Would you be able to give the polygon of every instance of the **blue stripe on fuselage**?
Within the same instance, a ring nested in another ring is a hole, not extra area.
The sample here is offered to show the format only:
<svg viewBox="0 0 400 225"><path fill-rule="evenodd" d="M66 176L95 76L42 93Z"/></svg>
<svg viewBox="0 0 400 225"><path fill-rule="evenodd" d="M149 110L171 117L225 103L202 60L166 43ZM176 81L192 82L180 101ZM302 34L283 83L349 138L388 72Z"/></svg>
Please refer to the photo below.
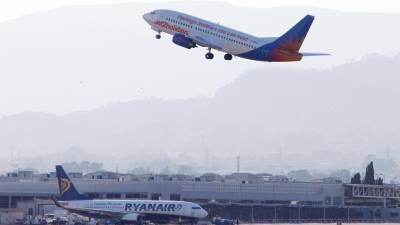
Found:
<svg viewBox="0 0 400 225"><path fill-rule="evenodd" d="M271 46L272 46L272 42L267 44L260 47L249 51L244 53L238 54L236 56L252 60L261 61L270 61L269 52Z"/></svg>

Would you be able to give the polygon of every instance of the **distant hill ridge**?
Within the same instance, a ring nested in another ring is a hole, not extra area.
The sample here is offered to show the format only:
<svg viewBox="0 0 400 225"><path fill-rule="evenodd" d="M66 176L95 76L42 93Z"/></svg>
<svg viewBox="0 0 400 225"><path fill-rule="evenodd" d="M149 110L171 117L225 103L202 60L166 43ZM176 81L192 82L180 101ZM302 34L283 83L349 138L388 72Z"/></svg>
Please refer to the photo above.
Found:
<svg viewBox="0 0 400 225"><path fill-rule="evenodd" d="M27 112L16 115L0 118L0 148L8 152L11 146L17 151L21 158L64 151L74 145L86 150L85 157L94 157L108 165L124 167L166 155L175 160L201 166L206 162L206 150L211 165L226 168L234 167L236 155L241 155L243 166L249 170L270 171L278 167L301 168L336 168L339 163L341 167L349 168L362 161L366 154L379 154L388 144L394 149L400 148L400 139L397 134L400 127L400 106L397 101L400 97L398 66L400 62L400 55L392 58L372 56L363 60L325 70L303 69L276 69L261 68L242 74L239 78L223 87L212 97L203 97L180 100L143 99L114 104L96 109L57 116L47 113ZM393 151L392 158L399 160L399 151ZM42 161L37 166L54 163L51 161Z"/></svg>

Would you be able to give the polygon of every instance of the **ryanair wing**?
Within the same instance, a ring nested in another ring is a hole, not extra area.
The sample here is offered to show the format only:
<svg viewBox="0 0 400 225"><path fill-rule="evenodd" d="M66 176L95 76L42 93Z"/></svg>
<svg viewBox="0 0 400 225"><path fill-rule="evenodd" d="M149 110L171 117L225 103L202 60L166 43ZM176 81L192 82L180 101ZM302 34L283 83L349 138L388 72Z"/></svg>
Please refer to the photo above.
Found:
<svg viewBox="0 0 400 225"><path fill-rule="evenodd" d="M92 209L88 209L81 207L76 207L68 202L66 201L58 201L53 195L52 200L54 201L55 205L59 207L69 211L69 212L93 218L102 218L106 219L111 218L117 218L121 220L133 221L137 221L138 219L141 215L136 213L125 213L101 210ZM75 204L79 204L79 200L75 202Z"/></svg>

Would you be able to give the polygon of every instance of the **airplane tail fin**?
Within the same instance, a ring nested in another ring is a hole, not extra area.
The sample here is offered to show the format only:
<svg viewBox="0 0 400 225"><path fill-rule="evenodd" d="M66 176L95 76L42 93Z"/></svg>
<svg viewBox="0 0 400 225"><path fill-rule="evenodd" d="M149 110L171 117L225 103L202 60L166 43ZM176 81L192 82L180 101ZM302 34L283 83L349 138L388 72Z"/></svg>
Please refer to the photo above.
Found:
<svg viewBox="0 0 400 225"><path fill-rule="evenodd" d="M56 167L56 173L58 181L59 189L62 201L81 200L86 200L90 198L80 194L76 189L72 182L64 170L62 166L58 165Z"/></svg>
<svg viewBox="0 0 400 225"><path fill-rule="evenodd" d="M315 16L307 15L306 16L283 35L276 40L274 41L274 45L279 48L288 51L297 52L299 51L304 40L313 22Z"/></svg>
<svg viewBox="0 0 400 225"><path fill-rule="evenodd" d="M310 15L307 15L283 35L279 37L270 44L268 46L268 61L282 62L295 61L300 61L303 56L299 51L304 40L313 22L314 17Z"/></svg>

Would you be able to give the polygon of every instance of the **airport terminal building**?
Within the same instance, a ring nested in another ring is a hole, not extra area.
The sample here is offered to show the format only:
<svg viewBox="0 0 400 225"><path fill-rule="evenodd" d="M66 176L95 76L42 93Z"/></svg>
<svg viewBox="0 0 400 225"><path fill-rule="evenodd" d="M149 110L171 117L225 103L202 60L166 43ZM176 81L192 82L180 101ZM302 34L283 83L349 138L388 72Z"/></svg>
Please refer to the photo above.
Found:
<svg viewBox="0 0 400 225"><path fill-rule="evenodd" d="M240 220L248 222L285 221L352 220L400 220L400 210L399 206L400 190L398 185L358 185L344 184L334 179L312 182L296 182L282 177L265 174L236 173L226 176L222 176L215 174L205 174L199 177L193 177L185 175L130 175L107 172L97 172L83 176L79 173L69 173L79 191L92 198L97 199L149 199L156 200L160 199L181 200L199 203L209 212L209 217L220 217ZM58 185L54 173L49 174L35 175L28 172L21 172L0 178L0 209L14 209L22 211L25 216L33 216L54 211L56 208L50 200L51 196L58 196Z"/></svg>

